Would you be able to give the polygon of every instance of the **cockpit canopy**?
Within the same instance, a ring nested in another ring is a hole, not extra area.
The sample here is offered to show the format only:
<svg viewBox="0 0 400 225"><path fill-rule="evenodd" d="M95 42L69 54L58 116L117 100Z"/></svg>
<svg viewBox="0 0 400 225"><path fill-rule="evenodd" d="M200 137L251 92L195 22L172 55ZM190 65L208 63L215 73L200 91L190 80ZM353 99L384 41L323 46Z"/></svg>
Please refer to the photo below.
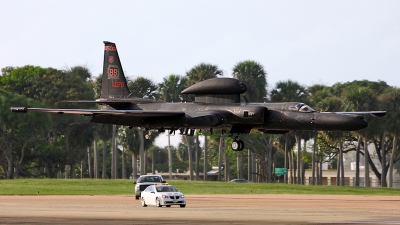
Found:
<svg viewBox="0 0 400 225"><path fill-rule="evenodd" d="M313 112L317 111L315 110L309 106L303 103L295 103L294 105L290 105L288 109L292 111L305 112Z"/></svg>

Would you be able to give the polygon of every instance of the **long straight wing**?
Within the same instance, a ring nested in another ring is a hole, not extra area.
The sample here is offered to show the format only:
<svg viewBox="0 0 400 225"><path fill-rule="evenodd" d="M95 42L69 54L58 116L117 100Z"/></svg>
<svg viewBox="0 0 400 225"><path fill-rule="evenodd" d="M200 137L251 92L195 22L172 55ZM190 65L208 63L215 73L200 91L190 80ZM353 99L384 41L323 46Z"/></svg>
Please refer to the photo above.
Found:
<svg viewBox="0 0 400 225"><path fill-rule="evenodd" d="M112 115L138 117L162 117L175 116L184 115L185 113L181 111L168 111L146 110L107 110L85 109L63 109L41 108L31 108L13 107L10 111L17 113L25 113L29 111L38 112L52 113L57 114L67 114L84 115L88 116L89 115Z"/></svg>

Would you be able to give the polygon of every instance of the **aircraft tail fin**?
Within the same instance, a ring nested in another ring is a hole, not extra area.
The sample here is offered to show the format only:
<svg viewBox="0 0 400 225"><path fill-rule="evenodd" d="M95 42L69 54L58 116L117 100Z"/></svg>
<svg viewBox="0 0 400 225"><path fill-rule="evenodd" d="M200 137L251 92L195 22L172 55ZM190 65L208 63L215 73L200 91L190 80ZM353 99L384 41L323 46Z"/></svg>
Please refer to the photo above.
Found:
<svg viewBox="0 0 400 225"><path fill-rule="evenodd" d="M101 94L100 98L104 99L115 98L125 98L129 97L131 93L128 88L126 78L124 74L120 60L115 43L104 41L104 55L103 72L102 83Z"/></svg>

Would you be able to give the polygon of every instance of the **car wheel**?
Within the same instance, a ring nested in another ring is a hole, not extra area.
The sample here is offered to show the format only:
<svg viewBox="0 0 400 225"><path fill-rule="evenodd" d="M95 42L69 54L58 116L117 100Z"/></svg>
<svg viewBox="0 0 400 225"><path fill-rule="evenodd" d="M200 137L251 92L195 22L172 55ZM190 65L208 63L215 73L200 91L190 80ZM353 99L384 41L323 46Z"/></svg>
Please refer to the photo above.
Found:
<svg viewBox="0 0 400 225"><path fill-rule="evenodd" d="M171 207L171 205L166 205L166 207Z"/></svg>
<svg viewBox="0 0 400 225"><path fill-rule="evenodd" d="M161 206L159 198L156 198L156 206L158 207L162 207L162 204Z"/></svg>
<svg viewBox="0 0 400 225"><path fill-rule="evenodd" d="M139 200L140 196L139 195L135 195L135 199L138 200Z"/></svg>
<svg viewBox="0 0 400 225"><path fill-rule="evenodd" d="M146 203L145 202L144 198L141 198L141 203L142 207L147 207Z"/></svg>
<svg viewBox="0 0 400 225"><path fill-rule="evenodd" d="M180 205L181 208L183 208L187 205L185 204Z"/></svg>

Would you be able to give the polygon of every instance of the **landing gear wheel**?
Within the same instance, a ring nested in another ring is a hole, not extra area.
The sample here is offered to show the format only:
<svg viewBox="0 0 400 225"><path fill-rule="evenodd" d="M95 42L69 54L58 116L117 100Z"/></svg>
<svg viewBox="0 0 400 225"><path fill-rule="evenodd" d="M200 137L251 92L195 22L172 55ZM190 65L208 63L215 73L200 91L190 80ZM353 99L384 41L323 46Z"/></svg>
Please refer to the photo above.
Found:
<svg viewBox="0 0 400 225"><path fill-rule="evenodd" d="M241 140L234 140L231 145L231 146L234 152L235 151L242 151L244 148L244 142Z"/></svg>
<svg viewBox="0 0 400 225"><path fill-rule="evenodd" d="M240 148L239 146L239 151L242 151L244 148L244 142L242 140L238 140L239 144Z"/></svg>
<svg viewBox="0 0 400 225"><path fill-rule="evenodd" d="M158 207L162 207L162 204L161 206L159 198L156 198L156 206Z"/></svg>
<svg viewBox="0 0 400 225"><path fill-rule="evenodd" d="M233 150L234 151L238 151L240 147L240 145L239 141L235 140L234 140L231 145L231 147Z"/></svg>

